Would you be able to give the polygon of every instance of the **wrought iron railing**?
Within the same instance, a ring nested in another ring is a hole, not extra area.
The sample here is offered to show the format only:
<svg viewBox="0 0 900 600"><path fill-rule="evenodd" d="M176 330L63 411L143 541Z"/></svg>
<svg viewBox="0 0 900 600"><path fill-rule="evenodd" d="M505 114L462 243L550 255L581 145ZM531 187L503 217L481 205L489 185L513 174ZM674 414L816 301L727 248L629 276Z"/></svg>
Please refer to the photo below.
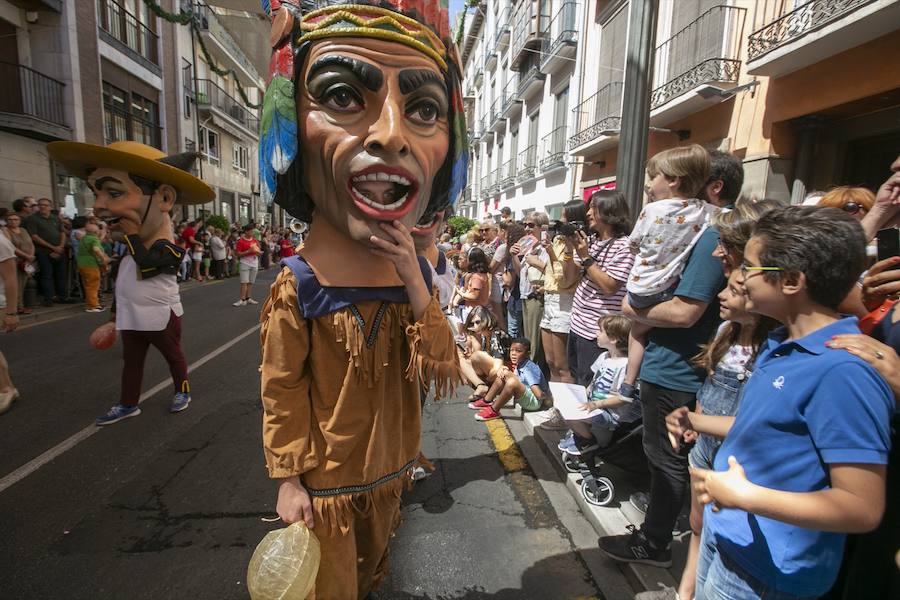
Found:
<svg viewBox="0 0 900 600"><path fill-rule="evenodd" d="M481 198L484 199L490 196L491 180L491 174L489 173L481 177L481 187L480 185L481 193Z"/></svg>
<svg viewBox="0 0 900 600"><path fill-rule="evenodd" d="M211 80L201 79L197 81L197 102L199 106L208 106L215 107L236 122L254 133L258 132L259 120L244 105Z"/></svg>
<svg viewBox="0 0 900 600"><path fill-rule="evenodd" d="M575 134L569 139L568 144L570 150L592 141L601 136L604 131L618 130L620 126L623 96L623 82L613 82L606 85L595 94L580 104L573 110L575 117Z"/></svg>
<svg viewBox="0 0 900 600"><path fill-rule="evenodd" d="M748 36L748 61L756 60L773 50L809 33L836 21L868 4L872 4L876 0L809 0L785 13L783 7L780 17Z"/></svg>
<svg viewBox="0 0 900 600"><path fill-rule="evenodd" d="M542 138L541 145L541 153L540 170L544 172L564 165L566 154L566 126L561 126L556 128L547 135Z"/></svg>
<svg viewBox="0 0 900 600"><path fill-rule="evenodd" d="M535 177L537 173L537 145L531 145L519 153L518 159L517 174L516 176L518 183Z"/></svg>
<svg viewBox="0 0 900 600"><path fill-rule="evenodd" d="M491 105L490 110L490 122L491 128L495 128L499 123L501 119L501 109L503 104L503 100L502 95L498 95L494 100Z"/></svg>
<svg viewBox="0 0 900 600"><path fill-rule="evenodd" d="M519 78L517 73L512 73L502 91L502 105L501 114L505 116L509 111L519 100L518 90Z"/></svg>
<svg viewBox="0 0 900 600"><path fill-rule="evenodd" d="M736 82L740 68L739 54L746 12L745 8L721 5L712 7L656 48L655 53L654 88L651 94L651 108L656 108L702 84L712 82Z"/></svg>
<svg viewBox="0 0 900 600"><path fill-rule="evenodd" d="M502 55L507 46L502 43L503 38L510 33L511 25L511 14L510 7L506 6L497 14L495 33L494 37L495 41L495 46Z"/></svg>
<svg viewBox="0 0 900 600"><path fill-rule="evenodd" d="M517 88L517 95L520 99L524 99L525 92L531 85L535 81L545 79L546 75L540 71L538 64L535 62L525 71L519 73L519 84Z"/></svg>
<svg viewBox="0 0 900 600"><path fill-rule="evenodd" d="M139 21L137 17L128 11L120 3L113 0L97 0L99 28L137 54L155 65L159 66L158 51L158 35L145 24Z"/></svg>
<svg viewBox="0 0 900 600"><path fill-rule="evenodd" d="M514 186L516 181L517 165L517 157L514 157L504 163L501 169L500 178L500 186L501 190L505 190Z"/></svg>
<svg viewBox="0 0 900 600"><path fill-rule="evenodd" d="M569 1L563 3L548 25L547 32L542 49L542 62L545 62L556 54L564 45L577 43L577 19L578 11L576 2Z"/></svg>
<svg viewBox="0 0 900 600"><path fill-rule="evenodd" d="M523 51L540 45L545 36L550 19L550 15L545 12L537 12L536 3L529 1L519 2L514 16L511 47L511 68L516 71L518 62L520 62ZM539 11L547 11L546 3L541 3Z"/></svg>
<svg viewBox="0 0 900 600"><path fill-rule="evenodd" d="M254 81L259 79L258 71L244 51L225 27L211 8L202 2L197 2L194 11L195 21L201 30L209 32L228 53L251 77Z"/></svg>
<svg viewBox="0 0 900 600"><path fill-rule="evenodd" d="M137 118L126 110L104 103L103 109L104 113L104 140L106 145L118 141L135 141L161 149L162 129L155 123Z"/></svg>
<svg viewBox="0 0 900 600"><path fill-rule="evenodd" d="M3 81L6 91L0 95L0 112L30 116L59 125L66 126L63 98L65 84L25 66L8 62L0 62L0 81Z"/></svg>
<svg viewBox="0 0 900 600"><path fill-rule="evenodd" d="M495 195L500 193L501 189L500 184L501 168L498 168L493 171L491 175L491 186L490 191L491 195Z"/></svg>

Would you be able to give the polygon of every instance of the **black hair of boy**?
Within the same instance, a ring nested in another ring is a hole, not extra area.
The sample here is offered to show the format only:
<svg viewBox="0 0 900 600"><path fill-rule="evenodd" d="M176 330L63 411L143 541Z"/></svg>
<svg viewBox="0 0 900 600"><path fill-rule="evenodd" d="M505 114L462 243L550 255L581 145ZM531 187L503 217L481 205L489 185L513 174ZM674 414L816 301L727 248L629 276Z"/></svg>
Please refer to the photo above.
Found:
<svg viewBox="0 0 900 600"><path fill-rule="evenodd" d="M733 202L737 200L742 190L744 179L744 172L742 160L732 154L717 150L709 151L710 161L710 176L707 184L717 181L722 181L723 186L719 196L720 200Z"/></svg>
<svg viewBox="0 0 900 600"><path fill-rule="evenodd" d="M806 278L807 293L812 301L827 308L836 309L856 283L866 264L866 240L862 227L852 215L836 208L822 208L811 206L793 206L771 210L763 215L757 223L753 238L760 237L761 247L759 254L761 266L778 267L782 271L765 271L764 276L770 281L796 273L803 273Z"/></svg>
<svg viewBox="0 0 900 600"><path fill-rule="evenodd" d="M517 344L521 345L524 349L525 353L530 356L531 350L531 344L530 340L524 337L513 338L510 342L510 346Z"/></svg>

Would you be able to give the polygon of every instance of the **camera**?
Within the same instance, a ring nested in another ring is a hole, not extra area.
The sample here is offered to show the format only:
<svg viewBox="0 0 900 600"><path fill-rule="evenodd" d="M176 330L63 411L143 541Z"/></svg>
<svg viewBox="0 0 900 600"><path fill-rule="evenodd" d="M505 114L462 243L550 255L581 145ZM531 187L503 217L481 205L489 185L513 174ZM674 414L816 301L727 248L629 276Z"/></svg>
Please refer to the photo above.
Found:
<svg viewBox="0 0 900 600"><path fill-rule="evenodd" d="M548 229L551 239L558 235L569 237L576 235L577 232L582 231L586 231L585 223L581 221L577 221L563 222L558 220L554 220L549 225Z"/></svg>

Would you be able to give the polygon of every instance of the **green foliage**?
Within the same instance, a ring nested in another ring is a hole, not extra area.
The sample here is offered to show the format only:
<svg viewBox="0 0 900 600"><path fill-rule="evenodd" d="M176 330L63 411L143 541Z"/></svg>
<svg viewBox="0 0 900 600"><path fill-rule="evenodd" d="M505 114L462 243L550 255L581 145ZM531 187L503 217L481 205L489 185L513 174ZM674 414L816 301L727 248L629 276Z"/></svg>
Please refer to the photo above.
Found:
<svg viewBox="0 0 900 600"><path fill-rule="evenodd" d="M472 227L476 225L477 221L463 216L456 215L448 219L447 223L454 228L456 236L459 236L469 231Z"/></svg>
<svg viewBox="0 0 900 600"><path fill-rule="evenodd" d="M230 231L231 224L225 216L219 215L208 215L205 221L208 227L214 227L226 233Z"/></svg>

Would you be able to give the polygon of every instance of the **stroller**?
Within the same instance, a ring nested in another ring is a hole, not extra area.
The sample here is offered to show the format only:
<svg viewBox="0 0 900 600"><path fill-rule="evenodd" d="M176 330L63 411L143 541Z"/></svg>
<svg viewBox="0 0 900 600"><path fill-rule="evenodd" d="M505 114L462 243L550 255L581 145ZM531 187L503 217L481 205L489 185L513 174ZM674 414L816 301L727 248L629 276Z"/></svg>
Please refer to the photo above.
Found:
<svg viewBox="0 0 900 600"><path fill-rule="evenodd" d="M582 473L581 491L587 503L598 506L606 506L615 498L615 486L609 477L602 475L602 465L609 464L630 472L639 473L647 473L648 469L642 443L643 423L639 420L632 423L625 423L616 429L609 443L604 447L577 456L562 452L562 461L568 473Z"/></svg>

